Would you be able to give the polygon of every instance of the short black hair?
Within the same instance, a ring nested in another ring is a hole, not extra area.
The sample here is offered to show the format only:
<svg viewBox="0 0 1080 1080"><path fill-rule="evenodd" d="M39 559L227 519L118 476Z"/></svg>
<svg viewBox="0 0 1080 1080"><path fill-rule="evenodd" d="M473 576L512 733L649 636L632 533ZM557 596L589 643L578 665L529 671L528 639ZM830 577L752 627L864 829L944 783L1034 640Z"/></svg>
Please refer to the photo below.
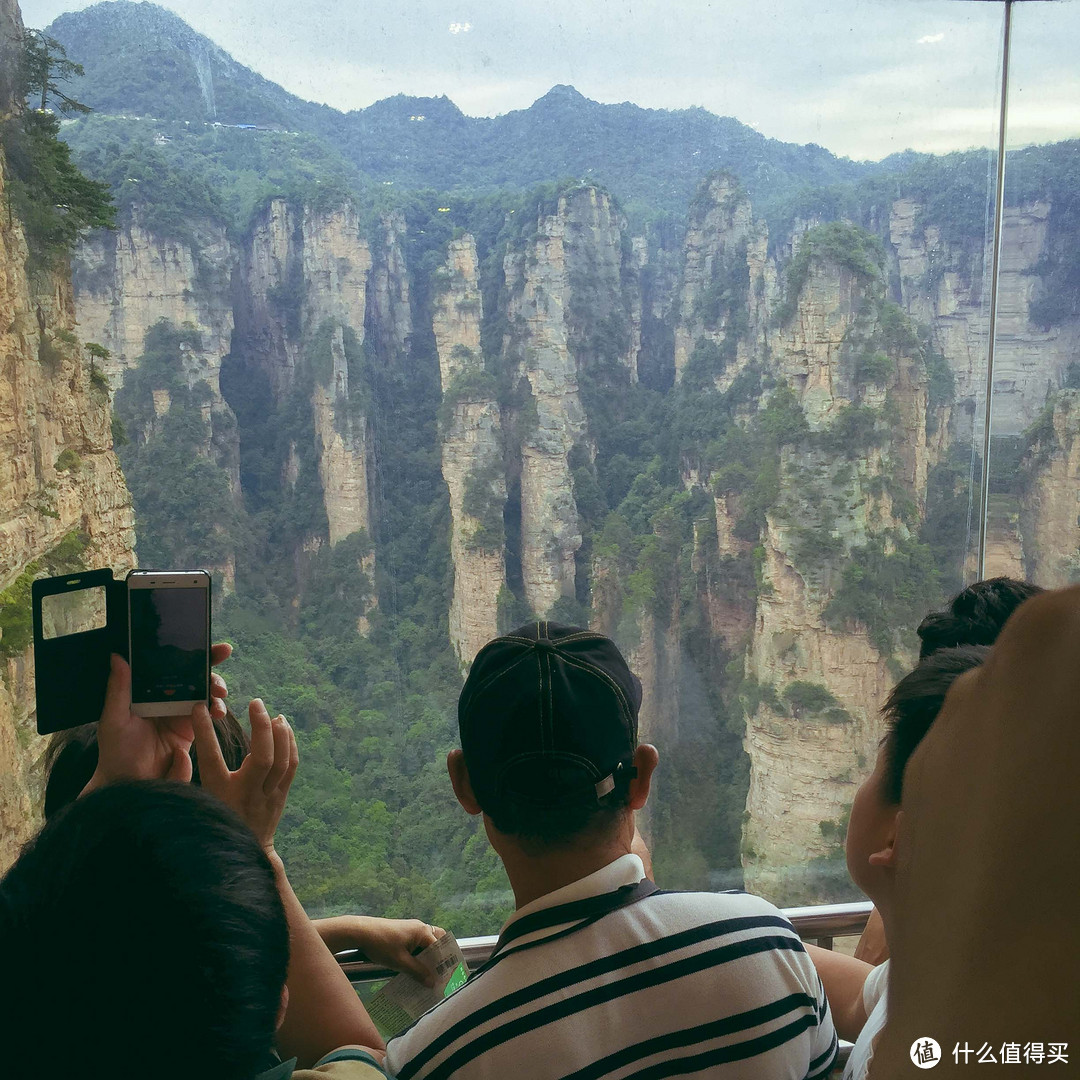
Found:
<svg viewBox="0 0 1080 1080"><path fill-rule="evenodd" d="M963 673L981 665L991 650L986 645L967 645L954 648L940 649L919 663L915 669L896 684L882 710L889 723L889 730L883 742L885 769L884 797L893 805L899 805L902 800L904 771L911 756L936 719L952 684Z"/></svg>
<svg viewBox="0 0 1080 1080"><path fill-rule="evenodd" d="M155 781L111 784L66 807L42 828L0 883L0 1011L5 1027L3 1058L10 1075L61 1078L75 1074L121 1078L248 1080L268 1066L289 956L287 921L269 860L254 835L231 809L192 785Z"/></svg>
<svg viewBox="0 0 1080 1080"><path fill-rule="evenodd" d="M958 593L944 610L930 613L921 623L917 631L920 641L920 661L941 648L952 648L964 645L992 645L1012 613L1029 598L1044 591L1040 586L1008 577L998 577L977 582Z"/></svg>
<svg viewBox="0 0 1080 1080"><path fill-rule="evenodd" d="M44 798L44 816L47 821L64 807L75 801L93 776L98 762L97 722L57 732L51 737L44 756L44 769L46 778ZM226 765L232 771L238 770L250 748L250 741L240 722L230 709L226 709L225 716L212 720ZM192 746L193 783L200 784L197 754Z"/></svg>

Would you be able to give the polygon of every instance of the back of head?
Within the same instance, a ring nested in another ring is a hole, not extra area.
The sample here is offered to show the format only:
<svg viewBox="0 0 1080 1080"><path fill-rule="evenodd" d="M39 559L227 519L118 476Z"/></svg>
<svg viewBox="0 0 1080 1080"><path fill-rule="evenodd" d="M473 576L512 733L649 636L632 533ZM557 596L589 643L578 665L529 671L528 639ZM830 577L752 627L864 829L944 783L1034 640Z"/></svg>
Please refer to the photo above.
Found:
<svg viewBox="0 0 1080 1080"><path fill-rule="evenodd" d="M895 923L890 931L889 1022L875 1052L871 1073L874 1078L910 1077L909 1051L914 1041L930 1035L940 1043L947 1070L954 1067L951 1048L1001 1047L1002 1043L1074 1043L1078 1030L1075 975L1080 963L1080 926L1075 915L1080 889L1080 866L1073 854L1080 808L1080 663L1080 587L1035 596L1008 624L984 665L958 680L939 717L908 764L896 870Z"/></svg>
<svg viewBox="0 0 1080 1080"><path fill-rule="evenodd" d="M487 644L477 655L459 699L459 725L464 758L476 799L499 832L514 837L528 854L582 843L614 826L629 806L628 785L635 773L633 765L642 688L614 643L603 635L581 628L542 621L528 624Z"/></svg>
<svg viewBox="0 0 1080 1080"><path fill-rule="evenodd" d="M44 802L44 815L47 821L61 809L76 800L92 777L98 762L97 727L95 723L56 732L51 738L46 750L44 763L46 779ZM249 749L249 740L237 717L228 709L223 717L215 717L213 722L226 764L232 772L239 768ZM192 752L193 773L192 783L199 784L198 760L193 747Z"/></svg>
<svg viewBox="0 0 1080 1080"><path fill-rule="evenodd" d="M1013 612L1028 599L1044 591L1038 586L1006 576L975 582L956 595L944 611L933 612L924 619L917 630L920 641L920 660L940 649L968 645L992 645Z"/></svg>
<svg viewBox="0 0 1080 1080"><path fill-rule="evenodd" d="M894 806L902 802L904 771L909 759L937 718L951 686L960 675L982 664L991 651L987 646L968 645L956 648L940 649L921 661L915 669L897 683L882 710L890 725L884 743L885 773L883 795Z"/></svg>
<svg viewBox="0 0 1080 1080"><path fill-rule="evenodd" d="M6 1029L3 1052L8 1075L142 1077L247 1080L267 1065L289 957L287 925L270 864L254 836L233 812L197 787L161 782L140 782L108 786L70 805L49 821L0 882L0 1010Z"/></svg>

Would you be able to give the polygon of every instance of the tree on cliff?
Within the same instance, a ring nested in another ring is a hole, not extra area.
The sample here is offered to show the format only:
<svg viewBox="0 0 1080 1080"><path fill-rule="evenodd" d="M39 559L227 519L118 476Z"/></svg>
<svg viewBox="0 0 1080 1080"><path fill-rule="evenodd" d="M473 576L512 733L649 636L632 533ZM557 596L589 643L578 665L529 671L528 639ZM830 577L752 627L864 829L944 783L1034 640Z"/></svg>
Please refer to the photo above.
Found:
<svg viewBox="0 0 1080 1080"><path fill-rule="evenodd" d="M44 109L51 96L61 111L89 112L89 108L60 90L57 84L82 71L81 66L68 61L61 45L38 30L27 30L23 40L21 91L40 96L41 108L19 112L6 118L0 127L0 140L6 165L5 185L8 214L17 216L23 224L32 257L38 264L47 266L68 253L80 234L87 229L113 227L116 213L107 185L89 179L72 163L69 145L59 139L60 119Z"/></svg>
<svg viewBox="0 0 1080 1080"><path fill-rule="evenodd" d="M82 65L68 60L64 46L57 40L36 29L29 29L24 32L22 54L22 84L23 96L28 100L40 101L38 108L44 112L51 98L59 112L89 113L91 109L60 89L60 83L66 82L74 76L81 76L85 73Z"/></svg>

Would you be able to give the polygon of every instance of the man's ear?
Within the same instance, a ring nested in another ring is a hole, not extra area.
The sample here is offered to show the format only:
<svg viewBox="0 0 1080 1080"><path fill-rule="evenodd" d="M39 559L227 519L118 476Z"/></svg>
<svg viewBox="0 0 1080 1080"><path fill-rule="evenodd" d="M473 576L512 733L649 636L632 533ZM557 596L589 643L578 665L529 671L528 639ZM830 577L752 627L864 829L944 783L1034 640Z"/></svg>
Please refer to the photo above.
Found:
<svg viewBox="0 0 1080 1080"><path fill-rule="evenodd" d="M477 815L483 812L474 794L462 750L458 748L450 751L447 757L447 768L456 797L463 808L471 815Z"/></svg>
<svg viewBox="0 0 1080 1080"><path fill-rule="evenodd" d="M275 1031L279 1029L284 1021L287 1012L289 1000L289 992L287 984L282 986L280 1003L275 1025Z"/></svg>
<svg viewBox="0 0 1080 1080"><path fill-rule="evenodd" d="M894 869L896 864L896 844L902 812L898 809L893 816L886 832L882 847L869 855L868 860L869 865Z"/></svg>
<svg viewBox="0 0 1080 1080"><path fill-rule="evenodd" d="M645 805L649 796L652 775L658 764L659 756L657 749L650 744L640 744L635 751L633 764L637 771L637 776L629 783L630 808L634 810L642 809Z"/></svg>

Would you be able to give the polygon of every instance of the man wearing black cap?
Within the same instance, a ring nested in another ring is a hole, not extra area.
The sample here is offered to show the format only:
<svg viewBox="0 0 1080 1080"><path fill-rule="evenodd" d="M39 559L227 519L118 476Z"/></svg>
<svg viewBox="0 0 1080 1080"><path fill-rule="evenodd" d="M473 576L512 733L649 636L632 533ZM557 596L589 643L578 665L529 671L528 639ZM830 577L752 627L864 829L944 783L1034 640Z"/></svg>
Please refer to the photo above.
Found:
<svg viewBox="0 0 1080 1080"><path fill-rule="evenodd" d="M836 1055L836 1038L821 983L793 928L771 904L746 894L664 893L646 878L641 860L632 851L635 812L645 805L659 753L636 740L641 687L612 641L591 631L539 621L492 641L477 655L458 702L461 749L450 752L448 766L455 793L466 812L483 815L488 838L506 866L518 909L504 928L490 960L457 992L388 1045L386 1067L400 1080L487 1077L497 1080L692 1075L813 1078L826 1076Z"/></svg>

